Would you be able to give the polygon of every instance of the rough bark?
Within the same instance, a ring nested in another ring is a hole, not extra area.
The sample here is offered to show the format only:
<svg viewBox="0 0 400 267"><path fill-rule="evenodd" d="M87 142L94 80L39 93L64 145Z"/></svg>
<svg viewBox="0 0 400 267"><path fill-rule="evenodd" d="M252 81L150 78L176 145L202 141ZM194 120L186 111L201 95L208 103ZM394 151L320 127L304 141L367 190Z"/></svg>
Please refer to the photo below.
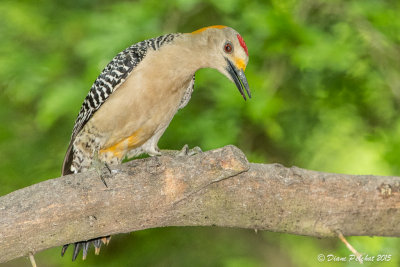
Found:
<svg viewBox="0 0 400 267"><path fill-rule="evenodd" d="M102 236L164 226L222 226L258 229L321 237L333 236L338 229L345 235L400 236L400 177L388 177L324 173L292 167L288 168L278 164L250 164L241 151L232 145L191 156L168 156L154 157L132 161L118 166L112 166L112 175L106 179L108 187L104 186L97 172L91 172L66 176L41 182L0 197L0 263L52 247Z"/></svg>

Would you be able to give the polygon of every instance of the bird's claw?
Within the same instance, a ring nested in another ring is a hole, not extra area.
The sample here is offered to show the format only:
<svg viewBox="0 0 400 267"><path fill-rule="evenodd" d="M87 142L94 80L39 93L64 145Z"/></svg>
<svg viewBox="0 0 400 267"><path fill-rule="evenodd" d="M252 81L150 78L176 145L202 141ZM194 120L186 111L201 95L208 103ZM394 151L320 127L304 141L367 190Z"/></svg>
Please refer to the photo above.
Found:
<svg viewBox="0 0 400 267"><path fill-rule="evenodd" d="M189 155L189 156L201 153L203 152L201 148L198 146L196 146L190 150Z"/></svg>
<svg viewBox="0 0 400 267"><path fill-rule="evenodd" d="M103 244L108 245L110 241L111 237L112 236L105 236L107 237L102 237L101 240L103 243Z"/></svg>
<svg viewBox="0 0 400 267"><path fill-rule="evenodd" d="M112 173L112 171L108 164L106 163L104 163L104 167L101 172L100 177L105 186L108 188L108 186L105 180L105 178L110 178Z"/></svg>
<svg viewBox="0 0 400 267"><path fill-rule="evenodd" d="M88 250L89 250L90 242L85 242L83 245L82 251L83 249L83 254L82 259L84 260L86 259Z"/></svg>
<svg viewBox="0 0 400 267"><path fill-rule="evenodd" d="M95 255L99 255L101 246L101 239L97 239L93 241L93 244L95 248Z"/></svg>
<svg viewBox="0 0 400 267"><path fill-rule="evenodd" d="M189 149L189 147L186 143L177 155L178 156L191 156L202 152L201 148L197 146L192 149Z"/></svg>
<svg viewBox="0 0 400 267"><path fill-rule="evenodd" d="M185 144L177 155L178 156L184 156L188 155L189 151L189 146L186 144Z"/></svg>
<svg viewBox="0 0 400 267"><path fill-rule="evenodd" d="M108 245L109 241L110 243L111 236L106 236L100 238L92 239L87 241L83 241L74 243L74 249L72 257L72 261L75 261L81 249L83 253L82 258L84 260L85 260L87 256L90 246L91 242L94 245L95 249L95 254L99 256L101 245L103 244ZM61 252L61 256L65 256L64 255L67 249L70 244L65 244L67 245L64 245Z"/></svg>

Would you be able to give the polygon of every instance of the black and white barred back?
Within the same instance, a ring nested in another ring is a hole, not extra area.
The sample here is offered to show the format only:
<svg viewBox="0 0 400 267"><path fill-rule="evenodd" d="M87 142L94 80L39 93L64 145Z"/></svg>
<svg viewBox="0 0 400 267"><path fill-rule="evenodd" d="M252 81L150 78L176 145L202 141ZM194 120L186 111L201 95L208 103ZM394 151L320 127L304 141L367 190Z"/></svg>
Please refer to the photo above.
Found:
<svg viewBox="0 0 400 267"><path fill-rule="evenodd" d="M79 132L93 115L113 92L123 83L132 71L142 60L146 56L148 49L157 50L163 45L171 42L176 37L181 34L177 33L175 34L168 34L154 38L142 41L131 46L116 55L112 60L104 69L95 81L90 90L83 103L75 123L72 134L72 140Z"/></svg>
<svg viewBox="0 0 400 267"><path fill-rule="evenodd" d="M72 172L69 168L70 163L72 160L72 145L77 135L94 114L114 91L123 83L134 69L143 59L146 55L149 49L158 50L160 47L173 41L181 33L175 33L171 34L168 34L142 41L131 46L116 55L107 65L96 79L82 105L74 125L69 146L64 161L62 170L63 176Z"/></svg>

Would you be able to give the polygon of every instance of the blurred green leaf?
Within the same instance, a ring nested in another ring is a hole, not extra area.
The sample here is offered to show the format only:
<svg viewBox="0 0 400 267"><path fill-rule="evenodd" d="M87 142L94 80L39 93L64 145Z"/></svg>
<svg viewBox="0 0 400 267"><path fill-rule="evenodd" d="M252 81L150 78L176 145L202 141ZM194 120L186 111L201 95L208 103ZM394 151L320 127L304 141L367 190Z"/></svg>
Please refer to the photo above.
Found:
<svg viewBox="0 0 400 267"><path fill-rule="evenodd" d="M253 162L275 162L323 171L364 174L400 175L400 60L400 2L387 0L349 1L292 0L288 1L226 0L222 1L176 0L165 2L160 1L88 0L54 1L2 0L0 4L0 167L0 191L2 195L45 179L59 176L62 161L79 108L94 80L102 69L118 52L136 42L170 32L188 32L214 24L229 25L240 32L249 47L250 61L245 71L254 97L245 103L233 84L215 70L201 70L196 73L195 91L188 106L176 115L160 142L160 148L180 149L185 143L208 150L230 144L238 145ZM99 257L89 256L86 262L77 261L74 266L321 266L316 258L319 253L347 255L347 248L336 240L326 240L271 233L255 234L247 230L190 228L167 228L143 231L129 235L117 236ZM352 237L350 242L362 252L372 255L391 253L395 257L384 266L398 266L399 239ZM73 266L69 258L59 259L59 247L38 254L39 266ZM29 266L27 259L19 259L3 266Z"/></svg>

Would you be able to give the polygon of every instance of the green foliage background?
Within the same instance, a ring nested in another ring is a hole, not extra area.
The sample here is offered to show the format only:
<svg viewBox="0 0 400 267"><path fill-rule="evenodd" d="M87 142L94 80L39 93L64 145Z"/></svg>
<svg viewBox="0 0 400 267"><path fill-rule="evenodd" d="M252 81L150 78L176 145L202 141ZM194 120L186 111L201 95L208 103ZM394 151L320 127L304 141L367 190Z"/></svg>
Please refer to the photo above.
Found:
<svg viewBox="0 0 400 267"><path fill-rule="evenodd" d="M234 85L215 70L199 70L196 76L195 92L189 105L177 114L160 142L160 148L179 149L185 144L201 146L205 151L232 143L242 149L253 162L278 163L323 171L357 174L400 175L400 18L400 2L385 0L350 1L346 0L292 0L282 1L196 0L150 1L72 0L67 1L47 0L1 0L0 8L0 195L60 175L60 168L78 110L92 83L102 69L115 54L133 43L170 32L190 32L201 27L216 24L230 25L241 33L249 46L250 60L246 73L254 97L245 103ZM59 257L60 248L55 248L36 254L39 266L339 266L358 266L358 263L318 263L317 254L332 254L343 257L350 253L337 239L322 239L246 230L197 227L154 229L114 237L110 245L98 256L90 255L86 261L71 262L71 250L64 259ZM393 238L354 237L349 240L360 251L369 255L392 254L392 260L383 266L400 266L400 240ZM1 266L29 266L28 259L19 259Z"/></svg>

